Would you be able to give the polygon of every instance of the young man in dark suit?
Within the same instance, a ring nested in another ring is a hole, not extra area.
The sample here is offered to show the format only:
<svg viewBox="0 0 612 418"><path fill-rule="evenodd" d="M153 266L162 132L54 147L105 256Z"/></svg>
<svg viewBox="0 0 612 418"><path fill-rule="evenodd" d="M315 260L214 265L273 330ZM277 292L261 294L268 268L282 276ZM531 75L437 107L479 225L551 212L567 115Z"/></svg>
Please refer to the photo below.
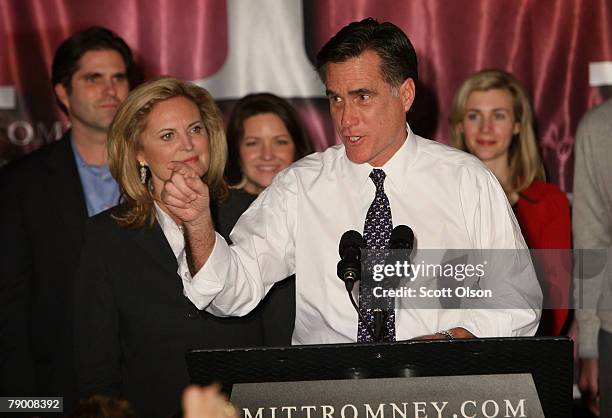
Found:
<svg viewBox="0 0 612 418"><path fill-rule="evenodd" d="M4 396L64 396L64 412L70 410L77 398L72 343L72 301L73 277L77 265L86 218L119 203L119 190L106 165L106 146L107 132L117 108L129 93L129 79L133 65L131 51L125 42L109 29L93 27L80 32L65 40L55 53L52 70L52 85L59 105L69 118L70 128L61 139L7 166L0 173L0 239L3 246L0 257L0 393Z"/></svg>

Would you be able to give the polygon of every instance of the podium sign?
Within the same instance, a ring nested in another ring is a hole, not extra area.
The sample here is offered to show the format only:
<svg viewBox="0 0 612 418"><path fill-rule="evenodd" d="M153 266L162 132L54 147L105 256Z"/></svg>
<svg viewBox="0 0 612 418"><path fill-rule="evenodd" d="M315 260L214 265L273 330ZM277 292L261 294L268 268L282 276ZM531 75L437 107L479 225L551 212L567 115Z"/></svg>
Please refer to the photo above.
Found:
<svg viewBox="0 0 612 418"><path fill-rule="evenodd" d="M308 408L300 411L281 407L299 406L279 402L286 402L280 398L269 398L275 402L266 405L275 409L261 410L265 405L245 401L244 406L251 409L245 418L385 418L432 417L441 418L486 417L521 416L522 409L512 415L517 408L524 408L526 416L548 416L558 418L570 418L572 409L573 355L572 341L567 338L551 337L505 338L447 340L407 341L377 344L348 344L214 350L193 350L187 353L186 359L192 382L199 384L221 382L225 390L236 400L236 390L243 384L256 384L239 390L251 390L263 401L264 388L277 388L279 394L287 394L290 388L298 394L311 387L322 394L317 400L326 399L337 395L361 393L366 397L358 398L344 395L338 399L332 415L321 407L307 415ZM385 402L384 415L368 414L363 404L369 400L371 407ZM453 411L438 414L432 402L449 402L444 411ZM403 402L408 403L405 416L386 404L395 403L403 413ZM362 407L355 406L357 415L347 403L359 398ZM541 408L532 399L534 382ZM415 402L426 402L426 413L420 412L421 405ZM465 414L461 413L462 402L467 402L464 407ZM495 415L496 405L500 409L499 415ZM316 406L312 402L299 405ZM305 400L314 399L313 395L308 395ZM500 388L500 392L491 392L496 388ZM528 385L531 389L523 391Z"/></svg>
<svg viewBox="0 0 612 418"><path fill-rule="evenodd" d="M242 418L431 418L518 417L545 418L532 377L528 374L507 375L485 375L347 380L258 383L235 384L233 389L231 400L238 408Z"/></svg>

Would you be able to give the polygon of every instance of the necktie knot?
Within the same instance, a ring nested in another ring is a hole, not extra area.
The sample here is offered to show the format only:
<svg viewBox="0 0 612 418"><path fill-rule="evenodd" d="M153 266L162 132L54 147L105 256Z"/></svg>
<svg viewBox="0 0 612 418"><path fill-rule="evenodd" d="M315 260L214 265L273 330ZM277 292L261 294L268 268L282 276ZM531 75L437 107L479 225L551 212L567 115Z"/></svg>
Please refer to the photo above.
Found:
<svg viewBox="0 0 612 418"><path fill-rule="evenodd" d="M381 169L373 169L370 174L369 176L372 180L376 188L376 193L384 192L384 182L386 177L386 173Z"/></svg>

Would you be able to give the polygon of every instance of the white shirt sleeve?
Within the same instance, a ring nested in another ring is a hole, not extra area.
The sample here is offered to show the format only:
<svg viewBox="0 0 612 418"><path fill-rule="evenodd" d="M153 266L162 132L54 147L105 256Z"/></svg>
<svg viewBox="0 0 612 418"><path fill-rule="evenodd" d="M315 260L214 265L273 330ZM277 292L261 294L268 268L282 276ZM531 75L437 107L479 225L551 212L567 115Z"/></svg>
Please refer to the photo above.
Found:
<svg viewBox="0 0 612 418"><path fill-rule="evenodd" d="M230 235L233 245L229 246L217 232L213 251L204 266L189 280L184 280L185 295L200 309L205 309L216 316L244 316L256 307L274 283L294 274L295 266L295 244L297 187L292 174L285 172L277 174L272 185L263 191L260 195L240 218ZM179 261L181 271L188 271L185 259Z"/></svg>
<svg viewBox="0 0 612 418"><path fill-rule="evenodd" d="M534 335L538 327L542 303L542 294L528 250L521 233L520 228L503 190L495 177L487 169L484 176L480 171L470 168L463 170L460 182L462 211L473 247L484 249L483 256L487 260L488 270L484 280L484 287L492 290L493 296L483 304L482 299L478 301L478 309L470 309L470 299L465 299L464 308L458 326L465 328L478 337L509 336L523 336ZM485 309L489 305L493 309Z"/></svg>

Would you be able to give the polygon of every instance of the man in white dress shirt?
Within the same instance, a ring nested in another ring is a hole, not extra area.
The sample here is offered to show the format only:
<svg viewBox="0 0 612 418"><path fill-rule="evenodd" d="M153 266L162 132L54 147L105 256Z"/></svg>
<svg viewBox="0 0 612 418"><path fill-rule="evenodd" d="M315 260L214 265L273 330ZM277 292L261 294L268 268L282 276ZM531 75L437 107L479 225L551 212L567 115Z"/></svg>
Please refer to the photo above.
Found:
<svg viewBox="0 0 612 418"><path fill-rule="evenodd" d="M347 25L325 45L317 56L317 68L326 86L332 120L343 143L304 158L276 176L273 182L240 218L231 235L234 245L230 246L214 231L208 206L208 189L187 165L172 162L173 175L166 183L162 199L184 223L189 252L178 266L186 294L196 306L218 315L244 315L255 307L274 283L296 273L296 318L293 344L357 342L358 316L350 303L343 283L336 275L338 241L346 230L363 231L365 218L377 190L369 177L374 168L384 170L384 192L388 198L393 225L407 224L414 230L416 247L420 249L526 249L520 230L503 191L493 175L475 157L415 135L404 120L414 100L417 63L415 51L405 34L395 25L367 19ZM400 340L412 338L458 338L533 335L538 325L541 294L531 263L522 261L511 264L513 281L503 294L495 295L506 309L437 309L395 309L395 339Z"/></svg>

